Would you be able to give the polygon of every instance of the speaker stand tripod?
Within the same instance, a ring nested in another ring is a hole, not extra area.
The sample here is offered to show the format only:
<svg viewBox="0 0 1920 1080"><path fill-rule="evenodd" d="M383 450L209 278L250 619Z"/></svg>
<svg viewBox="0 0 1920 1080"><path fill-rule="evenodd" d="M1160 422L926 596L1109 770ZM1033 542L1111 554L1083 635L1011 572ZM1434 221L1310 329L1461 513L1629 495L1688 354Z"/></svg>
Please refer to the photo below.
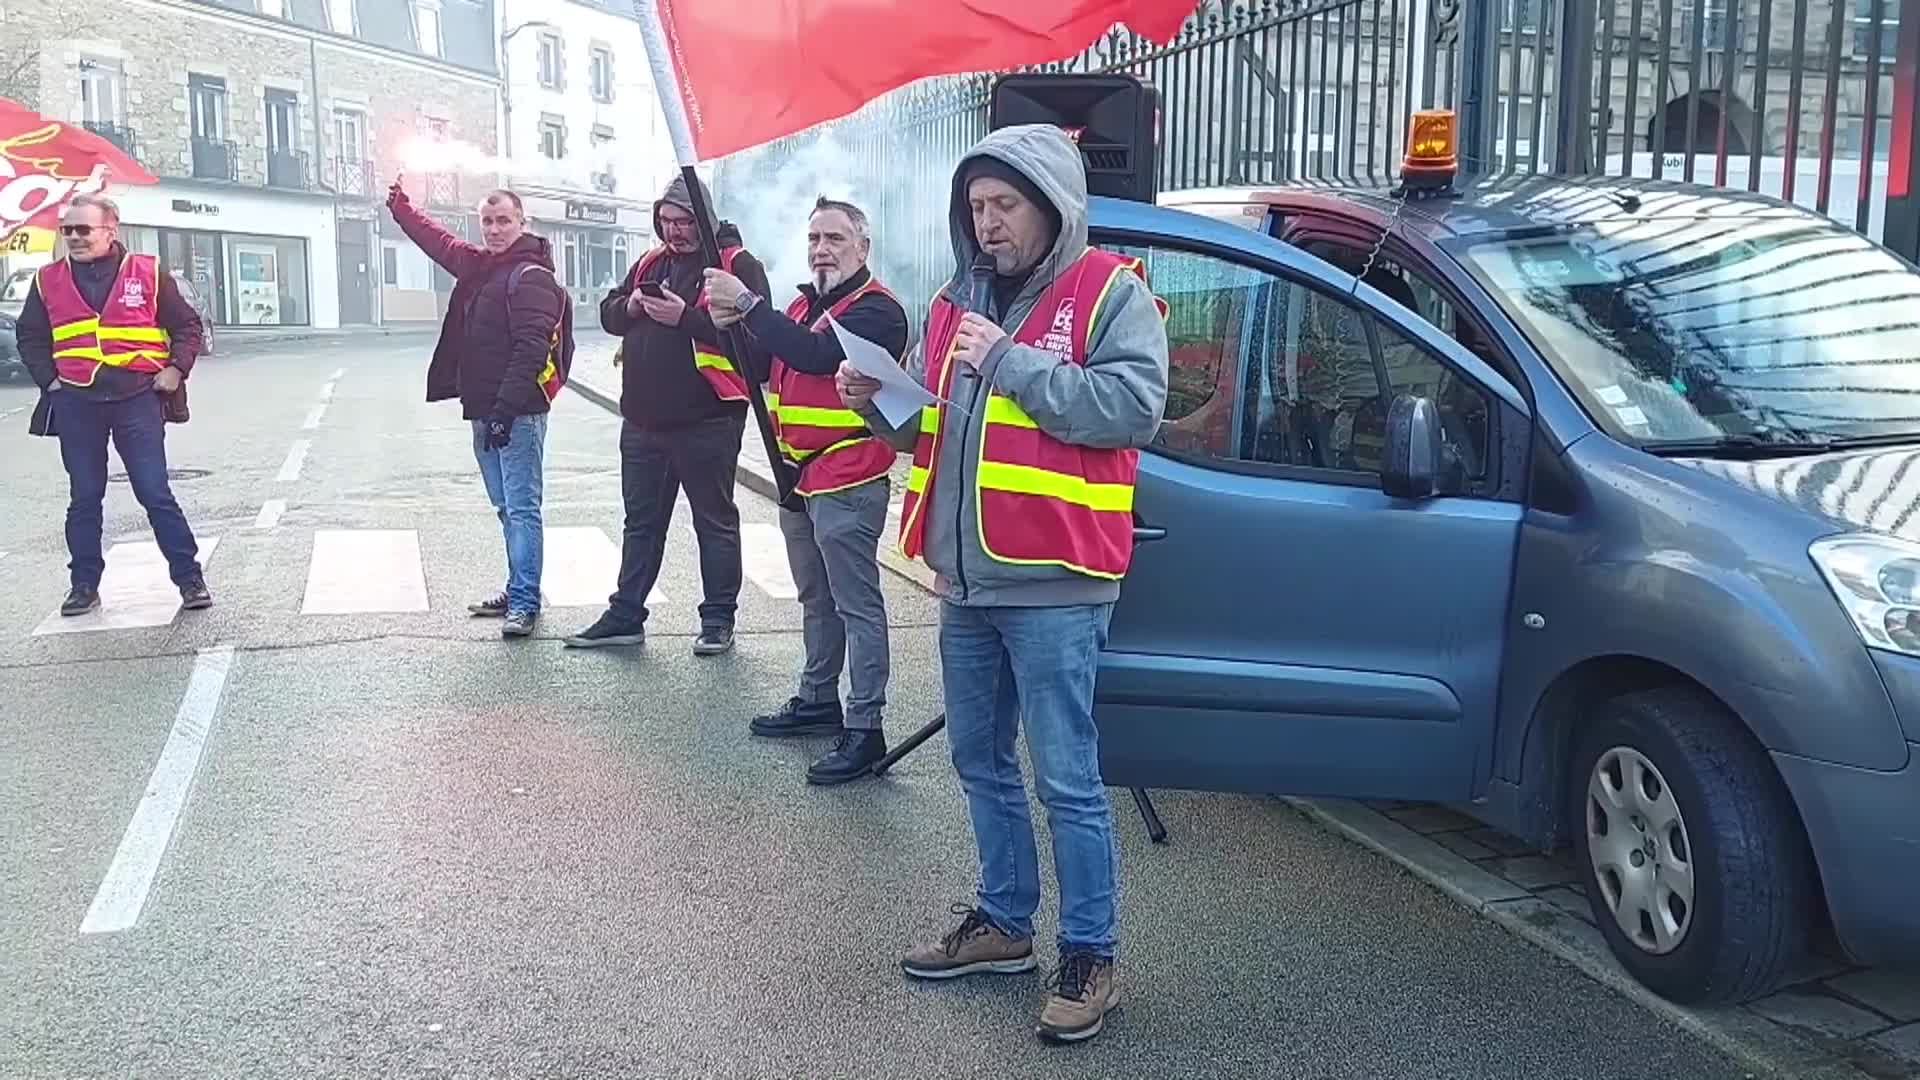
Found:
<svg viewBox="0 0 1920 1080"><path fill-rule="evenodd" d="M893 766L945 727L946 719L943 711L870 767L871 774L877 777L884 775ZM1146 788L1134 787L1129 789L1152 842L1159 844L1168 844L1168 834Z"/></svg>

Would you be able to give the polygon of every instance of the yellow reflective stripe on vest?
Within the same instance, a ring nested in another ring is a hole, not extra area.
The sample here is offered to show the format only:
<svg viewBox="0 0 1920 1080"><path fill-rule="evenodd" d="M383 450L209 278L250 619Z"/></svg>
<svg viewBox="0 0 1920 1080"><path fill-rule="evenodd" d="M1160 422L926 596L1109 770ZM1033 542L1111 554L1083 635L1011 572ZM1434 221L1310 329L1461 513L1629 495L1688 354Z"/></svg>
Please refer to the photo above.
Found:
<svg viewBox="0 0 1920 1080"><path fill-rule="evenodd" d="M915 465L910 468L907 484L907 491L915 493L923 493L926 489L929 473L927 468Z"/></svg>
<svg viewBox="0 0 1920 1080"><path fill-rule="evenodd" d="M51 333L52 339L57 342L79 336L94 334L99 330L99 318L91 318L53 327Z"/></svg>
<svg viewBox="0 0 1920 1080"><path fill-rule="evenodd" d="M100 326L97 330L98 337L103 340L131 341L164 344L169 343L169 336L166 330L155 327Z"/></svg>
<svg viewBox="0 0 1920 1080"><path fill-rule="evenodd" d="M865 429L865 420L857 413L846 409L775 404L779 399L775 397L769 401L769 408L778 408L782 424L835 429Z"/></svg>
<svg viewBox="0 0 1920 1080"><path fill-rule="evenodd" d="M106 362L105 354L97 346L76 346L55 350L53 355L56 360L67 359L87 360L97 363L102 363Z"/></svg>
<svg viewBox="0 0 1920 1080"><path fill-rule="evenodd" d="M1091 483L1080 477L1028 466L983 460L978 467L978 483L984 489L1054 498L1097 511L1129 512L1133 505L1133 487L1128 484L1107 484Z"/></svg>
<svg viewBox="0 0 1920 1080"><path fill-rule="evenodd" d="M1035 420L1010 398L995 394L989 397L987 406L986 419L987 424L1002 424L1008 426L1037 430L1039 426Z"/></svg>
<svg viewBox="0 0 1920 1080"><path fill-rule="evenodd" d="M696 350L695 357L696 366L700 368L711 368L731 372L736 371L729 359L723 355Z"/></svg>
<svg viewBox="0 0 1920 1080"><path fill-rule="evenodd" d="M940 425L941 410L938 405L929 405L922 408L920 418L920 429L921 433L931 436L938 434Z"/></svg>

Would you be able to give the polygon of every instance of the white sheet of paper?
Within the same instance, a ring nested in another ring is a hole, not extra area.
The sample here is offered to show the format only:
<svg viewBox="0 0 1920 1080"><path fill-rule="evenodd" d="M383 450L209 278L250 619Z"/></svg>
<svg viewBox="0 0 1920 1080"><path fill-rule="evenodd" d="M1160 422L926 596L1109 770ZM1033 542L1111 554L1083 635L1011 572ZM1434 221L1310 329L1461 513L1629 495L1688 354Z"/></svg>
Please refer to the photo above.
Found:
<svg viewBox="0 0 1920 1080"><path fill-rule="evenodd" d="M883 347L850 332L830 316L828 320L841 343L849 364L862 374L879 381L882 385L872 399L875 408L892 427L901 428L921 407L938 403L940 399L908 375L905 370Z"/></svg>

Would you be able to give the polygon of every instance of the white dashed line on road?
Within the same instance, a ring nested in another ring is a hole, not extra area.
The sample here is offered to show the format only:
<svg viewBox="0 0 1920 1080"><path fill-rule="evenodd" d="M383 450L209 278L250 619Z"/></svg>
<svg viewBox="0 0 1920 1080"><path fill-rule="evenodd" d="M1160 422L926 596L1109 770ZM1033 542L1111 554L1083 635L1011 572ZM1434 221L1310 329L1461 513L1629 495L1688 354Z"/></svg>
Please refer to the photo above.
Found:
<svg viewBox="0 0 1920 1080"><path fill-rule="evenodd" d="M410 530L323 530L315 533L306 590L301 609L302 615L425 612L430 608L417 532Z"/></svg>
<svg viewBox="0 0 1920 1080"><path fill-rule="evenodd" d="M287 501L282 499L272 499L264 503L254 523L253 528L259 530L271 529L275 527L287 509Z"/></svg>
<svg viewBox="0 0 1920 1080"><path fill-rule="evenodd" d="M290 448L289 453L276 478L280 482L290 482L298 479L311 444L309 440L301 439L295 441Z"/></svg>
<svg viewBox="0 0 1920 1080"><path fill-rule="evenodd" d="M336 381L343 377L346 373L346 369L342 368L338 368L330 377L332 381Z"/></svg>
<svg viewBox="0 0 1920 1080"><path fill-rule="evenodd" d="M302 425L303 429L309 430L316 429L319 425L327 409L327 405L323 403L315 406L309 411Z"/></svg>
<svg viewBox="0 0 1920 1080"><path fill-rule="evenodd" d="M335 387L335 383L331 381L322 386L320 394L319 400L323 402L330 402L333 396Z"/></svg>
<svg viewBox="0 0 1920 1080"><path fill-rule="evenodd" d="M196 775L233 661L233 646L222 646L200 652L168 738L120 844L80 928L81 934L119 932L136 925Z"/></svg>

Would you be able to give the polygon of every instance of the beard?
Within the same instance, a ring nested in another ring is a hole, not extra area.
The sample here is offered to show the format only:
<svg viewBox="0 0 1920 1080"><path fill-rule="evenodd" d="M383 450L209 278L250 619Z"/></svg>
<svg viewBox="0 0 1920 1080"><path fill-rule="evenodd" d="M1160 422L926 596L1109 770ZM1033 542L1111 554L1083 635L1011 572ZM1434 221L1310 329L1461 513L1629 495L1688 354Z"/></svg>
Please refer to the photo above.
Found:
<svg viewBox="0 0 1920 1080"><path fill-rule="evenodd" d="M845 279L846 275L837 269L822 269L814 271L814 282L816 290L823 295L838 287Z"/></svg>

